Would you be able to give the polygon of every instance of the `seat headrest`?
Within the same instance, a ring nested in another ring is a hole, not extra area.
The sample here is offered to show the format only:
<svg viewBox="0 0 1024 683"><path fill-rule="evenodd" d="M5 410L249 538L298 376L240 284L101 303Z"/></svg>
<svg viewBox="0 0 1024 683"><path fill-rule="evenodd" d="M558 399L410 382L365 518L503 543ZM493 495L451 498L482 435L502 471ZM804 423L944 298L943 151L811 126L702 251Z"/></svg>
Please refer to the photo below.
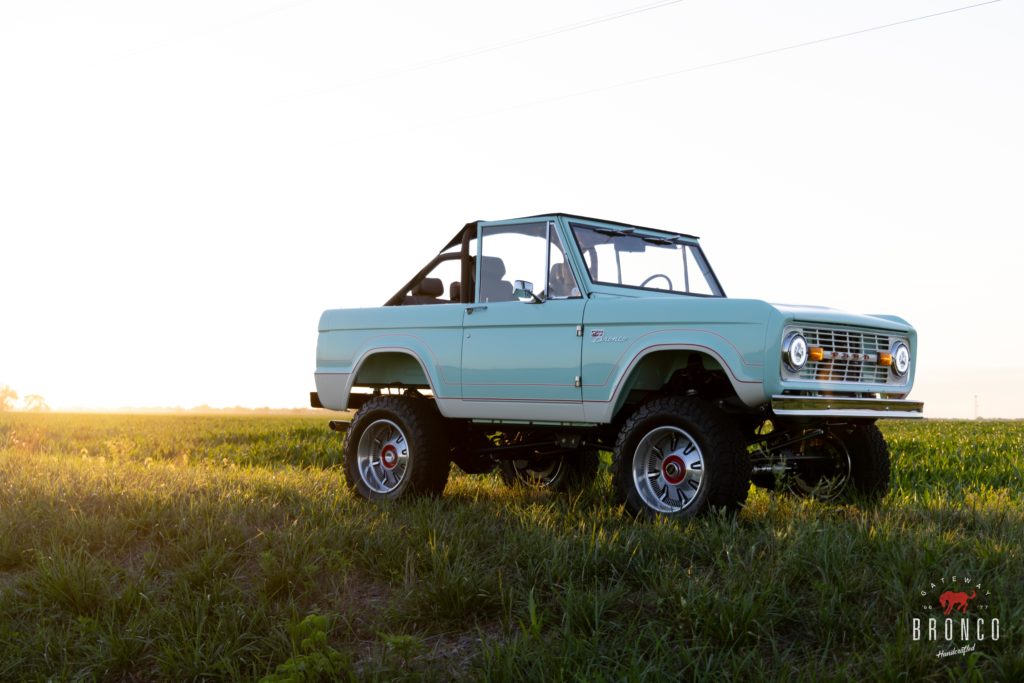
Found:
<svg viewBox="0 0 1024 683"><path fill-rule="evenodd" d="M424 278L421 282L414 286L412 290L412 294L422 296L437 297L443 294L444 290L444 286L442 280L438 278Z"/></svg>
<svg viewBox="0 0 1024 683"><path fill-rule="evenodd" d="M567 263L556 263L551 265L550 275L552 279L560 279L564 281L569 280L572 276L571 270Z"/></svg>
<svg viewBox="0 0 1024 683"><path fill-rule="evenodd" d="M481 277L491 279L499 280L503 278L505 274L505 265L501 258L489 256L481 256Z"/></svg>

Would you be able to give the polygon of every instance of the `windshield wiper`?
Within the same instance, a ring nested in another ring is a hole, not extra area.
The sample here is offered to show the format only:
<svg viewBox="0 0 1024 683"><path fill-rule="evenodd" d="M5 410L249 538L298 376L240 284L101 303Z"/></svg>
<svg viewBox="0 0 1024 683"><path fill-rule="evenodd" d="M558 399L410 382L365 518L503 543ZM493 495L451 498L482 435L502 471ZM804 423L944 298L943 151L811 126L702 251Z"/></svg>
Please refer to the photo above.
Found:
<svg viewBox="0 0 1024 683"><path fill-rule="evenodd" d="M656 245L674 245L679 243L674 239L669 239L651 236L643 235L638 235L644 242Z"/></svg>
<svg viewBox="0 0 1024 683"><path fill-rule="evenodd" d="M629 228L623 229L602 228L598 227L593 227L592 230L597 233L608 236L629 236L633 234L634 230Z"/></svg>

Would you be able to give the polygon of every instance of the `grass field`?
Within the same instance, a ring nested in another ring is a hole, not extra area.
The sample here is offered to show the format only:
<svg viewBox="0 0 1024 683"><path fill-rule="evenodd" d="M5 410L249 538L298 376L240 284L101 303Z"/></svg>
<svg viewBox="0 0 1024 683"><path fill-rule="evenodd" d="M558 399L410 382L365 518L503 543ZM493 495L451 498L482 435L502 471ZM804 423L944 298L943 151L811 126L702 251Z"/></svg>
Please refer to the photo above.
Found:
<svg viewBox="0 0 1024 683"><path fill-rule="evenodd" d="M608 474L574 499L504 487L497 477L453 475L443 498L381 507L353 499L340 472L340 438L326 429L325 418L26 414L0 414L0 680L195 680L199 679L358 680L788 680L1024 680L1024 422L934 422L884 424L894 459L894 490L875 510L829 505L756 491L738 518L708 517L687 524L634 522L608 503ZM983 641L969 654L937 658L946 643L912 641L910 618L925 615L921 590L953 575L982 583L988 610L973 614L1001 620L1000 639Z"/></svg>

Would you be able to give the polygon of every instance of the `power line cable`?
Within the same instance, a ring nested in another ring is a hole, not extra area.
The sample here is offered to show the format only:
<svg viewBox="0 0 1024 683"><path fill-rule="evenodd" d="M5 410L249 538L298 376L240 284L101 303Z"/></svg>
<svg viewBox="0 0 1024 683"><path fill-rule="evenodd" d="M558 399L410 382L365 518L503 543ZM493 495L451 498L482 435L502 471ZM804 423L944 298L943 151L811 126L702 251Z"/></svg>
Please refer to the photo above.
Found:
<svg viewBox="0 0 1024 683"><path fill-rule="evenodd" d="M590 89L553 99L548 101L580 96L652 81L739 62L846 38L946 15L1000 2L1002 0L986 0L982 2L898 21L816 39L718 61L649 76Z"/></svg>
<svg viewBox="0 0 1024 683"><path fill-rule="evenodd" d="M444 122L438 122L414 126L399 132L406 133L427 128L437 127L507 112L571 99L668 78L754 59L860 35L947 15L1001 2L1001 0L987 0L981 2L866 28L743 55L666 72L592 88L553 97L536 100L502 108L478 112ZM375 139L391 136L394 132L365 137L361 140Z"/></svg>
<svg viewBox="0 0 1024 683"><path fill-rule="evenodd" d="M279 99L273 103L278 104L360 85L488 53L555 36L680 3L685 0L659 0L655 2L563 25L539 32L486 45L464 51L436 57L420 62L405 65L382 71L357 80L338 83L299 95Z"/></svg>
<svg viewBox="0 0 1024 683"><path fill-rule="evenodd" d="M450 62L554 36L645 12L680 3L685 0L660 0L656 2L564 25L536 33L449 55L436 58L406 67L401 67L384 73L400 72L419 69Z"/></svg>

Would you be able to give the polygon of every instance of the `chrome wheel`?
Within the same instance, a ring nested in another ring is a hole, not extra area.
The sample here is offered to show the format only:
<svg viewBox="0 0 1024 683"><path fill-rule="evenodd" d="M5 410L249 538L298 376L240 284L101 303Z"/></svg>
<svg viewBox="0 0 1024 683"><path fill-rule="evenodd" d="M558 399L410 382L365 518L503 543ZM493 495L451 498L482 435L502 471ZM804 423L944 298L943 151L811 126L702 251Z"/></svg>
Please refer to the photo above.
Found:
<svg viewBox="0 0 1024 683"><path fill-rule="evenodd" d="M823 436L801 443L800 452L792 457L793 470L787 481L790 490L797 495L812 497L821 501L830 502L842 498L851 482L852 464L849 452L840 439L831 433L827 433Z"/></svg>
<svg viewBox="0 0 1024 683"><path fill-rule="evenodd" d="M498 468L502 479L506 485L517 486L563 493L579 492L588 486L596 477L599 465L599 458L596 450L559 450L542 454L537 452L542 448L551 449L551 444L538 443L538 448L534 450L533 457L525 458L504 459L498 460Z"/></svg>
<svg viewBox="0 0 1024 683"><path fill-rule="evenodd" d="M643 503L656 512L665 513L676 513L684 510L696 500L703 484L704 474L704 457L698 444L690 434L677 426L661 426L650 431L640 441L634 453L632 467L634 485Z"/></svg>
<svg viewBox="0 0 1024 683"><path fill-rule="evenodd" d="M385 494L395 491L402 483L408 470L410 453L408 442L405 435L396 423L386 419L378 419L366 427L359 439L357 450L357 463L359 476L364 484L374 493Z"/></svg>
<svg viewBox="0 0 1024 683"><path fill-rule="evenodd" d="M541 488L547 487L558 481L563 469L564 458L558 456L552 456L547 458L533 461L527 460L513 460L511 464L516 477L519 481L530 486Z"/></svg>

